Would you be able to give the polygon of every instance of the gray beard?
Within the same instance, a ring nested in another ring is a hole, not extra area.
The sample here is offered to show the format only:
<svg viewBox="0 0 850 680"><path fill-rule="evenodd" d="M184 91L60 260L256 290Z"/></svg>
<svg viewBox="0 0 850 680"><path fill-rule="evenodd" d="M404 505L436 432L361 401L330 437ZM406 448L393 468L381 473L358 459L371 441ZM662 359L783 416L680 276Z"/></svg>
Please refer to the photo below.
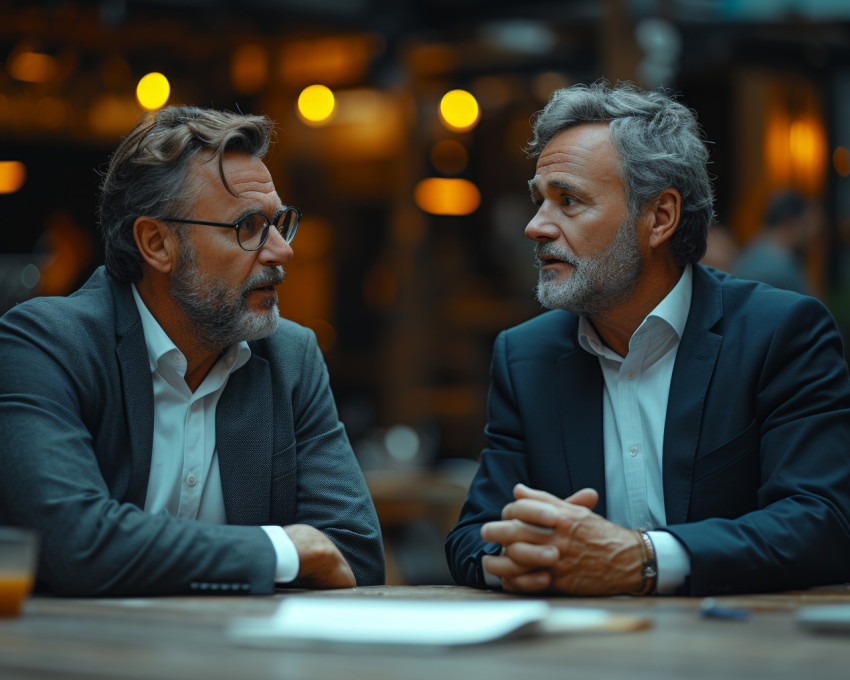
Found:
<svg viewBox="0 0 850 680"><path fill-rule="evenodd" d="M581 316L596 317L627 301L632 294L642 273L642 262L637 240L635 223L627 221L620 225L613 241L599 254L582 258L550 244L537 242L535 249L535 266L542 267L541 257L553 256L561 259L573 266L573 271L569 277L560 283L556 281L558 273L554 271L541 271L536 289L536 298L541 305L549 309L560 309Z"/></svg>
<svg viewBox="0 0 850 680"><path fill-rule="evenodd" d="M210 350L221 351L241 342L266 337L275 331L279 318L276 296L264 300L265 310L258 312L251 309L247 303L247 298L254 287L266 285L277 285L283 281L285 276L282 266L269 267L249 277L236 293L219 279L198 271L194 252L186 245L181 243L174 275L169 292L185 314L196 337L202 346Z"/></svg>

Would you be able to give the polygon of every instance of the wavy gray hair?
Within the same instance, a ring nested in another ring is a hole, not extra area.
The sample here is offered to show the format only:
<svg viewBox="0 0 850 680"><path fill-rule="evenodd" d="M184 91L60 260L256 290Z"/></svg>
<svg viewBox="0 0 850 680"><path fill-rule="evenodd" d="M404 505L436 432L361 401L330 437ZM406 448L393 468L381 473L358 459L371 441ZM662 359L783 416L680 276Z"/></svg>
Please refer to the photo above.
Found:
<svg viewBox="0 0 850 680"><path fill-rule="evenodd" d="M679 266L697 261L705 254L708 229L713 220L713 192L707 166L709 154L694 112L661 91L646 91L628 82L611 88L603 81L588 85L580 84L556 91L544 109L536 114L532 122L533 136L526 149L530 157L536 158L555 135L564 130L586 123L610 122L610 141L620 160L621 178L625 187L630 217L635 220L647 204L665 189L674 187L682 196L682 213L679 224L671 239L671 250Z"/></svg>
<svg viewBox="0 0 850 680"><path fill-rule="evenodd" d="M108 273L117 280L126 283L139 280L142 274L142 259L133 237L133 224L138 217L147 216L160 219L166 216L181 216L196 193L187 170L188 162L202 151L210 151L210 159L217 159L222 183L229 192L236 195L225 179L222 163L225 151L239 151L261 159L267 153L273 131L273 122L265 116L248 115L182 106L175 106L162 109L142 120L121 142L111 158L100 189L99 221L105 249L105 264Z"/></svg>

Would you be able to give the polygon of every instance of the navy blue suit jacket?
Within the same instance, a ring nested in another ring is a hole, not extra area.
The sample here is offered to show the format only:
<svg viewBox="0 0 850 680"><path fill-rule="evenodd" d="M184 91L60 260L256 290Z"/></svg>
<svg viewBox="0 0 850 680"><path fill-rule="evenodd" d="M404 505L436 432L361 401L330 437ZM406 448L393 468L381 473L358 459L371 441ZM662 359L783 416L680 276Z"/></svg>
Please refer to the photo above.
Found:
<svg viewBox="0 0 850 680"><path fill-rule="evenodd" d="M850 383L839 334L828 311L816 300L695 266L691 308L673 370L664 433L662 472L667 528L689 552L692 572L683 592L698 594L789 589L850 580ZM577 340L578 317L554 310L500 334L495 344L486 433L488 442L457 526L450 532L446 546L450 568L457 582L482 587L481 555L498 551L499 545L484 543L478 534L483 523L499 518L503 506L512 500L512 487L518 482L565 497L587 486L601 492L596 512L606 514L602 429L602 377L597 358L580 349Z"/></svg>
<svg viewBox="0 0 850 680"><path fill-rule="evenodd" d="M227 525L213 525L143 512L150 470L154 415L152 379L141 321L129 286L115 283L101 267L81 289L67 298L38 298L12 308L0 321L0 524L34 527L41 534L40 584L56 592L81 595L176 594L202 591L273 592L276 553L260 525L307 523L324 532L341 549L359 584L381 584L384 577L383 547L375 509L332 399L325 365L312 332L284 319L270 337L249 343L253 352L247 364L231 375L216 409L216 441Z"/></svg>

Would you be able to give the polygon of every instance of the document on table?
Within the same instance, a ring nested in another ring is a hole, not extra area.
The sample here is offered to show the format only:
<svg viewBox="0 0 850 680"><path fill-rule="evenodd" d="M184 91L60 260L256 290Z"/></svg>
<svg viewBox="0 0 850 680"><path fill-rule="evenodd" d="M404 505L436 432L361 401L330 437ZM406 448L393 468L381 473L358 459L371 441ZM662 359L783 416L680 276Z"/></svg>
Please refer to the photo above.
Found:
<svg viewBox="0 0 850 680"><path fill-rule="evenodd" d="M230 639L241 643L263 646L274 646L313 643L323 644L449 646L480 644L511 636L592 631L625 631L648 627L649 621L643 618L617 615L602 609L591 609L572 607L554 607L543 601L406 601L369 598L292 596L285 599L276 614L270 617L237 620L229 629Z"/></svg>

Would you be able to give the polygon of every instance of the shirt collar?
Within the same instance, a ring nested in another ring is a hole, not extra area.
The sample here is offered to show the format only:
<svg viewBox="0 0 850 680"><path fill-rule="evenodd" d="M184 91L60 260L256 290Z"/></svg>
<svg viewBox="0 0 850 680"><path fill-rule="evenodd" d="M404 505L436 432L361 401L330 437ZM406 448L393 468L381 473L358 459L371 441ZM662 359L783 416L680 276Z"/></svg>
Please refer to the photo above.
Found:
<svg viewBox="0 0 850 680"><path fill-rule="evenodd" d="M643 323L654 317L667 322L680 339L683 334L689 312L692 295L692 281L693 277L692 264L687 264L677 284L657 306L652 310Z"/></svg>
<svg viewBox="0 0 850 680"><path fill-rule="evenodd" d="M157 370L160 361L166 362L178 372L181 376L185 376L187 366L185 357L161 327L143 302L134 284L131 283L133 297L140 316L148 355L150 369L152 373ZM242 341L236 345L228 349L220 359L228 369L228 374L240 368L247 362L251 355L250 347L246 341Z"/></svg>
<svg viewBox="0 0 850 680"><path fill-rule="evenodd" d="M660 321L665 322L676 334L681 340L691 305L693 273L691 264L687 264L677 284L646 317L632 336L633 338L641 333L647 328ZM580 345L585 351L598 356L615 356L614 352L603 344L591 322L587 317L582 316L579 320L578 331L578 340Z"/></svg>

